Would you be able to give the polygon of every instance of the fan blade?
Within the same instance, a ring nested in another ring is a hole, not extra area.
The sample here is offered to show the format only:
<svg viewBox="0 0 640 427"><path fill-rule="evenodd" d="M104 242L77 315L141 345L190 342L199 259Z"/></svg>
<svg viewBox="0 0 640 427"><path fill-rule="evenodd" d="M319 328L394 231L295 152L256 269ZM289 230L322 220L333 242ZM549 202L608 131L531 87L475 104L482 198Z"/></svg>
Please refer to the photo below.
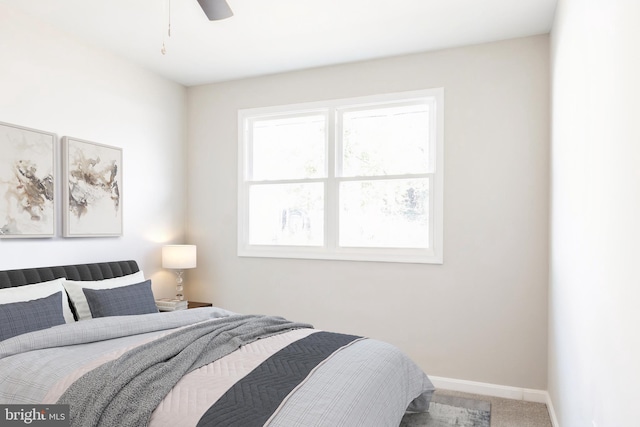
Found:
<svg viewBox="0 0 640 427"><path fill-rule="evenodd" d="M198 0L198 2L202 8L208 19L212 21L217 20L225 19L233 16L233 13L229 6L225 0Z"/></svg>

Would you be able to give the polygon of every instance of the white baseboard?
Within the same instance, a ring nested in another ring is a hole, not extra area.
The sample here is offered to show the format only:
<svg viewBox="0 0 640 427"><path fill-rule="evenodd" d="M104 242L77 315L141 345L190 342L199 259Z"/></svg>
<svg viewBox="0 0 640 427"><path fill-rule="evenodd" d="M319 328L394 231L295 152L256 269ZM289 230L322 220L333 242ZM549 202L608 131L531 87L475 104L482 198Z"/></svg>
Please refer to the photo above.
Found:
<svg viewBox="0 0 640 427"><path fill-rule="evenodd" d="M429 378L437 389L442 389L489 396L546 404L549 412L553 427L559 427L551 399L549 393L545 390L530 389L486 383L455 379L433 376L429 375Z"/></svg>
<svg viewBox="0 0 640 427"><path fill-rule="evenodd" d="M560 425L557 419L555 411L552 400L549 394L550 393L546 393L548 398L546 403L549 414L551 419L552 425L554 427L560 427Z"/></svg>

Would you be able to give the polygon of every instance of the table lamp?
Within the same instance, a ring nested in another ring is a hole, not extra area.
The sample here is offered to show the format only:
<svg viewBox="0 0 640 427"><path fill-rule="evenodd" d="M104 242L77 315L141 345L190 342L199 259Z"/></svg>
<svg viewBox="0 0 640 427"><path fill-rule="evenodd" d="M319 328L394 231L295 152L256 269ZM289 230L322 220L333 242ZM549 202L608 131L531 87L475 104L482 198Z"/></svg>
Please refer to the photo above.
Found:
<svg viewBox="0 0 640 427"><path fill-rule="evenodd" d="M190 269L196 267L197 250L196 245L164 245L162 249L162 264L163 268L175 270L176 276L176 298L179 300L183 300L183 273L185 269Z"/></svg>

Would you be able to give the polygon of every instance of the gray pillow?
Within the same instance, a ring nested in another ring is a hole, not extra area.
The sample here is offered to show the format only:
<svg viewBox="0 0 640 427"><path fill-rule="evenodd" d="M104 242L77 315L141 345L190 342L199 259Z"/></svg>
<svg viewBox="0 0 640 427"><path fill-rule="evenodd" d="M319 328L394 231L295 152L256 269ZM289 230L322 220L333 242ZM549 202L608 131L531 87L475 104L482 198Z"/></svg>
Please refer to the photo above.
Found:
<svg viewBox="0 0 640 427"><path fill-rule="evenodd" d="M108 289L94 289L84 288L82 289L86 298L93 318L111 316L134 315L153 313L157 313L158 311L151 288L151 279L144 282L132 285Z"/></svg>
<svg viewBox="0 0 640 427"><path fill-rule="evenodd" d="M62 306L62 290L43 298L28 301L4 304L0 304L0 341L22 334L66 323L63 315Z"/></svg>

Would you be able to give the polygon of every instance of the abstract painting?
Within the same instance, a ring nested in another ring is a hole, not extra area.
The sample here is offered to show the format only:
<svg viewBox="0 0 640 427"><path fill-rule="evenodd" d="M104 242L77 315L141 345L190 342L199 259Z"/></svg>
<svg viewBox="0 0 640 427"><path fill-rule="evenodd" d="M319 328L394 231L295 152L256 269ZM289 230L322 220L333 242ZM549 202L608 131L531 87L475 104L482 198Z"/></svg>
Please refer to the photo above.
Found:
<svg viewBox="0 0 640 427"><path fill-rule="evenodd" d="M0 123L0 202L0 238L43 238L55 236L55 145L57 138L55 134L5 123Z"/></svg>
<svg viewBox="0 0 640 427"><path fill-rule="evenodd" d="M122 236L122 230L122 149L64 136L63 142L64 206L64 237L85 237Z"/></svg>

